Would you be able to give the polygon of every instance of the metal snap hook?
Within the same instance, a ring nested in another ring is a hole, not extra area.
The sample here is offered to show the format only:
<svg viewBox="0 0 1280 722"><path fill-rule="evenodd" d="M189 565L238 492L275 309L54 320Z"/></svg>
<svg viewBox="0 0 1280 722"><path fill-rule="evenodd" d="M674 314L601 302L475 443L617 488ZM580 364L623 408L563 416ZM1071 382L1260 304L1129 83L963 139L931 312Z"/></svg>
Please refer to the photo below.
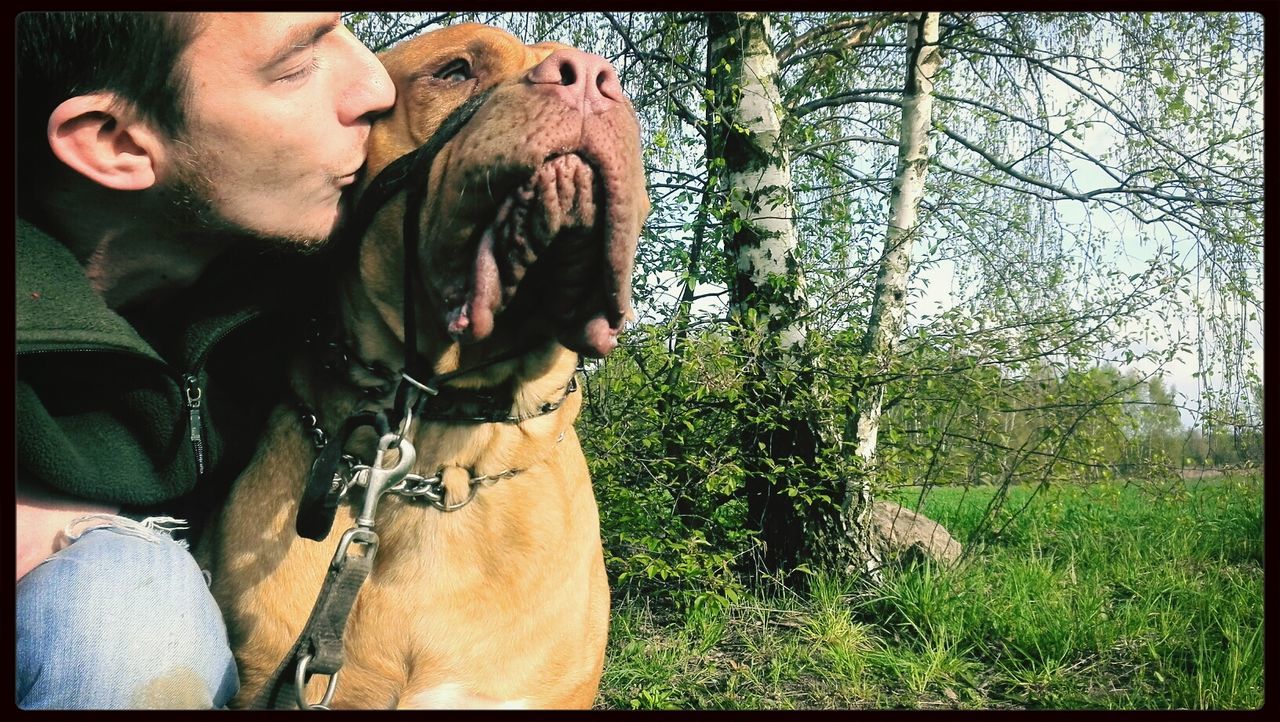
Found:
<svg viewBox="0 0 1280 722"><path fill-rule="evenodd" d="M295 685L297 692L297 701L300 709L328 709L335 691L340 670L333 673L330 677L322 699L314 705L307 702L305 697L306 677L306 668L313 656L308 654L299 659L295 672Z"/></svg>
<svg viewBox="0 0 1280 722"><path fill-rule="evenodd" d="M360 527L373 528L377 504L382 494L402 481L409 473L416 460L416 451L411 442L395 433L388 433L381 437L375 459L368 472L368 481L364 507L356 522ZM381 468L385 453L394 444L400 453L397 465L390 469Z"/></svg>

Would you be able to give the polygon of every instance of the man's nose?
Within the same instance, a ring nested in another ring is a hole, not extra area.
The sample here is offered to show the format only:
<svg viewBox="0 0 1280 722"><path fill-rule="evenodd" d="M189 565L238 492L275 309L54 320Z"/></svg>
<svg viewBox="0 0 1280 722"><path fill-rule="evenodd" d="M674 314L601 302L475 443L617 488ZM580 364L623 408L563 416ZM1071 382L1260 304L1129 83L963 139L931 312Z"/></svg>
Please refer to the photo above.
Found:
<svg viewBox="0 0 1280 722"><path fill-rule="evenodd" d="M353 35L350 40L357 45L357 59L353 64L354 74L344 92L343 115L341 119L344 124L354 123L365 117L377 115L391 109L394 105L396 93L394 84L381 62Z"/></svg>
<svg viewBox="0 0 1280 722"><path fill-rule="evenodd" d="M539 90L557 95L567 103L582 106L585 111L592 113L606 112L626 99L613 66L604 57L574 49L557 49L527 73L525 79Z"/></svg>

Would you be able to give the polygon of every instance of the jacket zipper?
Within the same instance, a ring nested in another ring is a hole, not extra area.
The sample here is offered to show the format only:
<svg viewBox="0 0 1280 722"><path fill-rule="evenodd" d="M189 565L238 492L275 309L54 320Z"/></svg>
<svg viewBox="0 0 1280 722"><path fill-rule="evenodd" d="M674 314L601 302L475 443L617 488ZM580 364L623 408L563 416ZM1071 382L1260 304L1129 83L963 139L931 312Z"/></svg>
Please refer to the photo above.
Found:
<svg viewBox="0 0 1280 722"><path fill-rule="evenodd" d="M201 406L203 393L199 385L198 375L212 349L225 337L242 326L259 317L260 313L251 313L237 320L233 324L217 333L196 358L191 373L180 374L180 382L185 398L190 427L189 436L196 464L197 479L203 477L205 470L205 453L202 423ZM177 370L166 362L132 350L104 349L100 347L80 347L67 349L46 349L19 351L16 355L22 356L50 353L114 351L146 359L159 364L173 377L178 375Z"/></svg>
<svg viewBox="0 0 1280 722"><path fill-rule="evenodd" d="M223 339L234 331L259 317L260 314L255 312L246 315L220 331L205 346L195 360L191 372L183 374L183 380L190 425L189 437L196 461L197 480L205 475L205 461L202 422L200 410L202 398L202 391L199 386L198 375L213 348Z"/></svg>
<svg viewBox="0 0 1280 722"><path fill-rule="evenodd" d="M202 433L202 424L200 410L202 392L199 386L197 377L193 374L184 374L184 387L189 415L190 427L189 437L195 457L198 478L204 475L204 443Z"/></svg>

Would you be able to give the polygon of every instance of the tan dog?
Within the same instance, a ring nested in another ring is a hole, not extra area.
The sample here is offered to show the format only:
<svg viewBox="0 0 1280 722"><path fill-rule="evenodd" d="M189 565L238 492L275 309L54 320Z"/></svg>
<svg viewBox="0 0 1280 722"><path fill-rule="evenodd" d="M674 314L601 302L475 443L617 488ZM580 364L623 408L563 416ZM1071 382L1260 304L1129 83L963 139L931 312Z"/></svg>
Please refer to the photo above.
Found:
<svg viewBox="0 0 1280 722"><path fill-rule="evenodd" d="M600 357L613 348L624 317L630 315L630 279L637 235L648 211L635 116L610 65L601 58L555 44L524 45L503 30L460 24L403 43L381 56L399 92L395 110L372 127L365 185L392 161L426 142L450 112L481 91L493 91L471 120L443 147L430 170L419 241L420 275L425 294L417 310L419 349L434 373L470 368L514 348L530 351L461 378L449 386L484 389L513 384L513 414L534 417L519 423L448 423L423 421L412 430L419 475L442 473L450 504L467 499L471 477L499 474L499 483L477 488L472 504L448 514L422 502L388 495L379 504L376 529L381 539L373 569L353 607L345 637L345 657L333 707L590 707L598 690L607 635L609 603L595 499L573 424L583 396L567 387L580 353ZM250 703L294 643L308 618L340 535L353 526L361 502L359 490L342 504L327 541L299 539L293 528L304 476L317 455L309 431L291 404L274 413L262 447L235 487L209 544L216 596L224 611L243 682L236 705ZM329 372L314 355L303 354L294 364L293 389L330 431L360 408L390 406L390 398L367 399L371 366L404 366L402 218L406 202L401 194L380 211L360 244L358 264L339 285L340 339L361 362ZM346 450L370 463L376 435L354 436ZM317 677L307 686L307 700L319 700L328 679ZM536 416L546 403L563 400L556 411Z"/></svg>

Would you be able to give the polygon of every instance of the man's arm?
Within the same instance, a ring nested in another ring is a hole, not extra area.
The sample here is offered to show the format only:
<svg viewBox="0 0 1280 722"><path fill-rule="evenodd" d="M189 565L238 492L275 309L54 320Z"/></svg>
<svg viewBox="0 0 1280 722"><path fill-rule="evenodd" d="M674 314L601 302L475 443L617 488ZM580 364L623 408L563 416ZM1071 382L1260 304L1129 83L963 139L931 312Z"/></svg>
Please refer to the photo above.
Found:
<svg viewBox="0 0 1280 722"><path fill-rule="evenodd" d="M81 516L92 514L116 514L120 506L89 501L68 496L41 484L19 481L16 490L16 578L20 579L29 571L54 553L60 532L71 522Z"/></svg>

